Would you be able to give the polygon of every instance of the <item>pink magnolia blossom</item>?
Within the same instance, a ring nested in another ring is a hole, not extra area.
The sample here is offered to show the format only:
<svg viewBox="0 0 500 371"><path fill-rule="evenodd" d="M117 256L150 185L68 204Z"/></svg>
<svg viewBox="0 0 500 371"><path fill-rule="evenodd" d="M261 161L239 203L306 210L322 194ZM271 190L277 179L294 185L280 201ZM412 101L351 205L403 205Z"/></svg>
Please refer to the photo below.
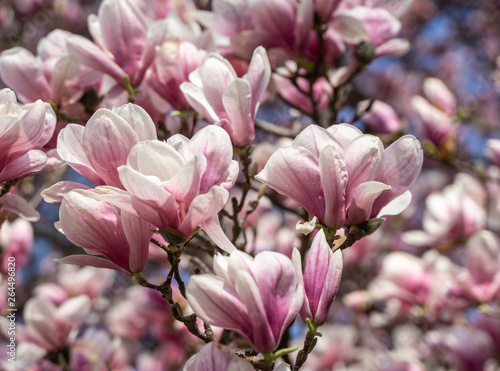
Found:
<svg viewBox="0 0 500 371"><path fill-rule="evenodd" d="M391 298L396 298L402 302L401 307L414 304L421 305L425 304L428 299L433 283L433 278L431 273L426 269L425 262L420 258L404 252L393 252L384 258L381 269L378 275L370 284L368 289L372 298L376 300L387 300Z"/></svg>
<svg viewBox="0 0 500 371"><path fill-rule="evenodd" d="M15 267L19 270L23 268L29 260L31 251L34 243L34 232L31 223L23 219L17 219L11 223L4 221L0 229L0 244L2 252L1 259L0 271L6 274L9 264L9 258L15 258ZM0 203L2 199L0 198Z"/></svg>
<svg viewBox="0 0 500 371"><path fill-rule="evenodd" d="M294 263L284 255L273 252L258 253L254 260L251 256L239 251L235 251L228 257L218 255L214 259L215 276L207 274L192 276L187 284L187 295L188 301L196 314L208 323L235 331L245 337L250 343L253 349L262 353L270 353L276 349L284 332L296 317L302 305L303 299L303 289L297 269L300 265L300 258L297 250L294 252Z"/></svg>
<svg viewBox="0 0 500 371"><path fill-rule="evenodd" d="M469 237L483 228L486 222L486 212L485 208L486 194L484 187L475 178L468 174L464 173L460 173L455 178L454 183L447 186L440 192L435 192L428 196L425 201L426 208L424 212L423 221L423 230L416 230L405 232L402 236L403 242L417 246L437 246L441 245L445 246L451 242L458 241Z"/></svg>
<svg viewBox="0 0 500 371"><path fill-rule="evenodd" d="M333 253L325 237L324 231L320 230L316 235L313 241L307 258L305 264L303 276L304 292L304 302L300 313L303 320L309 318L311 322L317 325L323 325L326 321L328 316L328 312L338 290L342 273L342 252L338 249Z"/></svg>
<svg viewBox="0 0 500 371"><path fill-rule="evenodd" d="M72 298L66 301L58 307L46 298L38 297L34 297L26 302L24 310L24 318L26 325L22 334L25 341L35 344L48 352L55 351L67 344L74 330L87 318L90 307L90 302L88 297L84 295Z"/></svg>
<svg viewBox="0 0 500 371"><path fill-rule="evenodd" d="M415 96L411 98L411 104L416 117L421 127L422 135L429 140L440 149L448 151L453 150L453 142L455 139L456 131L452 121L453 116L456 112L456 104L454 95L449 90L441 80L434 78L428 78L424 80L423 89L426 98L419 96Z"/></svg>
<svg viewBox="0 0 500 371"><path fill-rule="evenodd" d="M18 106L15 93L9 89L2 89L0 92L0 118L2 121L2 129L0 133L0 183L16 178L20 178L41 171L47 163L47 155L41 149L51 138L55 128L56 120L54 112L50 106L39 100L30 105L24 106Z"/></svg>
<svg viewBox="0 0 500 371"><path fill-rule="evenodd" d="M70 37L79 42L88 40L81 36L74 35L66 31L56 29L41 39L37 47L37 57L23 47L17 47L6 50L0 56L0 75L3 81L19 95L20 99L26 103L32 103L39 99L46 101L50 100L62 109L68 109L67 107L76 103L81 97L87 87L94 85L100 80L101 74L79 64L77 60L69 56L66 46L66 41Z"/></svg>
<svg viewBox="0 0 500 371"><path fill-rule="evenodd" d="M234 145L239 146L245 146L251 143L255 135L254 119L261 99L268 86L271 74L271 67L264 47L258 47L254 52L247 74L243 78L238 78L234 69L227 60L216 54L210 54L202 65L190 75L191 82L181 83L181 89L190 105L210 122L222 127L228 132Z"/></svg>
<svg viewBox="0 0 500 371"><path fill-rule="evenodd" d="M120 165L125 165L131 148L140 141L157 139L155 125L145 110L135 104L127 104L121 107L110 110L106 109L100 109L94 113L85 126L70 124L60 132L58 137L57 150L60 157L71 167L97 185L108 185L123 188L117 169Z"/></svg>
<svg viewBox="0 0 500 371"><path fill-rule="evenodd" d="M144 141L135 145L130 152L126 164L118 167L119 177L127 192L111 187L100 187L94 192L102 193L101 199L106 200L129 212L139 216L155 225L170 243L180 243L190 236L200 225L218 246L228 251L235 249L220 227L217 214L224 206L229 196L229 192L237 178L238 170L238 163L232 159L233 153L229 135L222 129L216 126L209 126L196 133L191 140L179 134L170 137L167 142L153 141Z"/></svg>
<svg viewBox="0 0 500 371"><path fill-rule="evenodd" d="M90 15L88 19L89 30L94 40L95 44L87 40L82 40L71 37L67 42L69 53L75 57L79 62L88 67L112 77L118 85L125 87L125 77L129 76L132 87L138 87L141 83L147 70L154 59L155 46L160 44L165 35L166 29L164 21L159 21L148 24L144 15L133 0L106 0L101 3L97 15Z"/></svg>
<svg viewBox="0 0 500 371"><path fill-rule="evenodd" d="M441 351L445 351L449 360L453 363L454 367L457 371L480 371L484 370L485 362L494 355L494 345L492 340L488 333L478 328L461 325L454 325L447 328L440 328L428 333L426 337L426 342Z"/></svg>
<svg viewBox="0 0 500 371"><path fill-rule="evenodd" d="M190 358L184 367L183 371L253 371L254 368L250 362L238 357L227 347L223 345L212 342L205 345L200 352Z"/></svg>
<svg viewBox="0 0 500 371"><path fill-rule="evenodd" d="M420 144L415 137L408 135L404 136L384 150L380 139L371 135L364 135L355 127L345 124L340 124L324 129L314 125L309 126L296 137L291 146L277 151L269 160L264 168L255 178L282 194L291 198L300 204L308 211L310 219L316 216L320 223L332 229L338 229L344 226L357 225L372 218L398 214L407 207L411 199L408 189L416 179L422 166L423 156Z"/></svg>
<svg viewBox="0 0 500 371"><path fill-rule="evenodd" d="M207 27L230 37L231 47L237 55L247 59L260 44L281 60L292 59L296 55L301 55L305 53L309 46L308 42L314 33L313 27L314 11L312 0L304 0L299 3L291 0L264 0L259 2L247 0L236 2L229 0L215 0L212 13L198 11L195 15L199 21Z"/></svg>
<svg viewBox="0 0 500 371"><path fill-rule="evenodd" d="M477 303L486 303L491 301L500 299L500 240L493 232L482 230L470 238L467 243L465 250L464 262L465 268L457 277L457 294Z"/></svg>
<svg viewBox="0 0 500 371"><path fill-rule="evenodd" d="M156 47L156 57L151 69L151 73L147 77L147 81L149 86L172 106L174 109L182 111L190 108L189 104L180 89L181 83L189 81L189 74L199 67L200 67L207 54L205 51L188 42L182 42L168 41Z"/></svg>
<svg viewBox="0 0 500 371"><path fill-rule="evenodd" d="M64 195L59 212L60 220L57 224L58 229L74 244L83 248L90 255L71 255L57 260L62 263L81 265L88 265L100 268L112 269L129 276L144 269L148 260L149 243L153 233L153 226L146 221L119 209L103 201L96 200L92 191L88 190L75 190Z"/></svg>
<svg viewBox="0 0 500 371"><path fill-rule="evenodd" d="M372 280L368 287L369 296L372 300L385 302L389 307L387 313L389 317L409 313L412 308L426 307L428 318L447 317L457 310L450 300L449 290L453 285L459 269L448 258L431 249L420 258L405 252L392 252L383 259L381 269L376 278ZM440 285L435 285L435 282L440 282Z"/></svg>
<svg viewBox="0 0 500 371"><path fill-rule="evenodd" d="M409 42L402 39L394 38L401 29L401 22L392 14L387 9L376 7L360 6L356 6L350 9L340 11L339 16L346 18L345 22L352 23L352 18L361 23L365 33L365 35L361 32L357 31L357 37L353 40L347 40L348 43L354 41L356 44L362 41L369 42L374 46L375 56L399 56L404 54L409 50L410 46ZM355 29L354 25L348 28Z"/></svg>
<svg viewBox="0 0 500 371"><path fill-rule="evenodd" d="M115 278L115 273L111 270L95 268L91 266L79 267L72 265L59 265L56 282L48 282L37 285L34 290L35 295L45 297L57 305L62 303L69 298L80 295L86 295L93 301L104 294L106 290L110 288Z"/></svg>
<svg viewBox="0 0 500 371"><path fill-rule="evenodd" d="M129 371L130 358L130 354L123 341L118 338L111 338L106 331L101 329L89 328L71 344L70 364L71 370L83 370L87 369L102 370L108 369L120 371Z"/></svg>
<svg viewBox="0 0 500 371"><path fill-rule="evenodd" d="M370 129L378 133L384 134L387 133L395 133L401 130L402 126L401 121L395 111L391 106L384 102L377 100L373 102L373 103L369 111L361 117L363 120ZM363 100L358 106L358 110L364 110L369 102Z"/></svg>

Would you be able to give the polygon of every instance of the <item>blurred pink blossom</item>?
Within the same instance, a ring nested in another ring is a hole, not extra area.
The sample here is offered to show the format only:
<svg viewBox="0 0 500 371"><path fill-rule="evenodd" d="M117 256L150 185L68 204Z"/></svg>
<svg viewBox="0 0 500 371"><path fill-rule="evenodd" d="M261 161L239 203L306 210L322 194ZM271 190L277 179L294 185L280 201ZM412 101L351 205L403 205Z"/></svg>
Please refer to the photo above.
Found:
<svg viewBox="0 0 500 371"><path fill-rule="evenodd" d="M3 222L0 229L0 245L2 253L0 271L6 274L10 259L15 259L15 268L21 270L27 264L30 257L34 242L34 232L31 223L23 219L17 219L11 223L7 221Z"/></svg>

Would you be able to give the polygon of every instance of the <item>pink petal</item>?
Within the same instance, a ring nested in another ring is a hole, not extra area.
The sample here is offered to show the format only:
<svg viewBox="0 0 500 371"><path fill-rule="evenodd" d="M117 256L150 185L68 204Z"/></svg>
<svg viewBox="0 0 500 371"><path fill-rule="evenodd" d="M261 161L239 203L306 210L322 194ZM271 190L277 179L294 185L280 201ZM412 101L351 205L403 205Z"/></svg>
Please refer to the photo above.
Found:
<svg viewBox="0 0 500 371"><path fill-rule="evenodd" d="M216 126L210 125L196 133L190 141L188 145L193 154L202 154L207 160L207 167L202 179L200 190L201 193L205 193L214 185L226 180L228 168L232 165L233 151L231 141L226 131Z"/></svg>
<svg viewBox="0 0 500 371"><path fill-rule="evenodd" d="M230 120L232 128L232 140L234 145L242 147L249 145L252 141L254 137L254 123L252 117L252 95L250 83L243 79L237 79L230 83L224 92L222 98L224 108Z"/></svg>
<svg viewBox="0 0 500 371"><path fill-rule="evenodd" d="M124 233L130 247L129 267L132 273L143 271L148 261L149 249L149 243L153 234L152 230L155 229L153 225L146 221L123 211L121 213L121 219Z"/></svg>
<svg viewBox="0 0 500 371"><path fill-rule="evenodd" d="M325 147L330 145L336 147L341 150L342 146L338 143L334 136L328 131L316 125L310 125L297 135L292 144L292 146L297 147L302 147L307 149L318 158Z"/></svg>
<svg viewBox="0 0 500 371"><path fill-rule="evenodd" d="M185 218L182 222L179 230L187 237L189 237L195 229L208 219L217 214L224 206L229 196L228 191L218 186L212 187L208 193L198 195L192 202Z"/></svg>
<svg viewBox="0 0 500 371"><path fill-rule="evenodd" d="M12 193L8 193L0 198L0 204L2 209L12 212L29 221L34 222L39 221L40 217L39 213L25 200L21 197Z"/></svg>
<svg viewBox="0 0 500 371"><path fill-rule="evenodd" d="M0 76L4 83L12 89L16 91L17 95L26 103L34 102L39 99L46 101L50 99L51 95L51 90L42 70L42 62L26 49L20 47L16 47L4 51L0 56Z"/></svg>
<svg viewBox="0 0 500 371"><path fill-rule="evenodd" d="M376 199L380 196L382 192L390 190L391 187L383 183L373 181L369 181L359 185L353 193L351 204L350 202L347 212L347 218L351 224L356 225L368 220L371 218L372 210L373 205Z"/></svg>
<svg viewBox="0 0 500 371"><path fill-rule="evenodd" d="M290 259L285 255L273 252L262 252L255 257L255 262L252 272L258 288L264 307L264 312L267 316L269 326L276 341L280 339L288 325L295 319L303 303L303 294L302 290L297 290L298 282L295 267Z"/></svg>
<svg viewBox="0 0 500 371"><path fill-rule="evenodd" d="M58 259L54 260L59 263L76 265L83 266L90 266L100 268L112 269L119 272L124 275L131 276L131 272L124 269L107 259L106 258L89 255L85 255L71 255Z"/></svg>
<svg viewBox="0 0 500 371"><path fill-rule="evenodd" d="M19 178L41 171L44 167L47 161L47 157L43 151L37 150L30 150L25 154L11 162L0 172L0 183L10 179Z"/></svg>
<svg viewBox="0 0 500 371"><path fill-rule="evenodd" d="M412 199L412 195L410 191L406 191L401 195L395 198L388 203L380 210L376 216L377 217L392 215L397 215L404 211L410 204Z"/></svg>
<svg viewBox="0 0 500 371"><path fill-rule="evenodd" d="M321 151L319 158L319 166L321 181L323 188L325 200L325 213L324 222L327 227L337 230L343 226L345 218L345 195L347 184L348 175L345 161L340 151L335 146L328 146Z"/></svg>
<svg viewBox="0 0 500 371"><path fill-rule="evenodd" d="M382 162L384 150L382 142L378 137L371 135L364 135L355 139L354 139L346 150L344 155L348 174L348 182L345 201L349 204L354 193L358 186L363 183L369 181L374 180L379 172Z"/></svg>
<svg viewBox="0 0 500 371"><path fill-rule="evenodd" d="M68 181L60 181L52 186L43 190L41 193L41 195L46 203L58 203L62 202L63 196L72 190L81 189L90 189L90 187L79 183Z"/></svg>
<svg viewBox="0 0 500 371"><path fill-rule="evenodd" d="M235 290L229 286L219 278L211 275L193 275L190 279L187 285L187 299L194 312L201 318L212 325L235 330L245 334L249 334L251 330L247 310Z"/></svg>
<svg viewBox="0 0 500 371"><path fill-rule="evenodd" d="M74 124L69 124L58 134L57 150L60 157L65 161L76 171L97 185L101 185L105 184L104 179L96 173L87 156L83 141L84 143L84 132L85 128L83 126Z"/></svg>
<svg viewBox="0 0 500 371"><path fill-rule="evenodd" d="M185 82L180 85L180 89L184 95L187 101L191 106L195 110L201 115L206 118L209 122L213 123L219 120L219 118L217 114L209 103L207 99L204 94L202 87L196 85L190 82Z"/></svg>
<svg viewBox="0 0 500 371"><path fill-rule="evenodd" d="M100 175L107 185L122 187L117 170L120 165L125 165L131 148L140 140L137 134L129 124L122 118L115 113L106 109L99 109L90 119L85 128L83 135L83 147L87 155L88 160L96 173Z"/></svg>
<svg viewBox="0 0 500 371"><path fill-rule="evenodd" d="M200 155L197 155L177 172L177 174L170 180L164 183L164 185L169 192L176 198L177 202L182 203L189 206L193 200L200 192L201 181L207 166L206 158Z"/></svg>
<svg viewBox="0 0 500 371"><path fill-rule="evenodd" d="M147 32L147 24L144 16L135 3L129 0L106 0L100 6L98 12L99 23L103 42L114 57L116 62L128 75L132 77L137 69L145 44Z"/></svg>
<svg viewBox="0 0 500 371"><path fill-rule="evenodd" d="M328 132L332 134L335 139L341 146L345 151L352 141L357 138L363 135L363 134L359 129L352 125L348 124L337 124L331 126L326 129Z"/></svg>
<svg viewBox="0 0 500 371"><path fill-rule="evenodd" d="M246 76L244 78L250 83L252 100L251 101L251 108L252 106L251 114L252 118L255 116L258 105L269 84L271 72L270 62L265 49L261 46L254 51Z"/></svg>
<svg viewBox="0 0 500 371"><path fill-rule="evenodd" d="M111 110L119 116L124 119L127 124L131 126L137 136L139 141L152 140L157 140L157 135L156 128L155 124L148 113L141 107L135 104L130 103L117 108L115 107Z"/></svg>
<svg viewBox="0 0 500 371"><path fill-rule="evenodd" d="M274 351L278 344L279 338L274 334L266 315L265 303L261 295L260 291L251 275L244 270L237 275L235 283L235 289L245 306L248 312L247 323L252 327L252 332L248 339L254 349L262 353L268 353Z"/></svg>
<svg viewBox="0 0 500 371"><path fill-rule="evenodd" d="M292 146L278 150L271 157L264 168L255 178L266 184L279 193L291 198L301 204L309 213L310 218L316 216L322 219L325 212L325 208L323 192L321 185L320 171L317 158L311 152L306 149Z"/></svg>
<svg viewBox="0 0 500 371"><path fill-rule="evenodd" d="M237 77L236 73L229 62L218 54L210 54L199 69L201 79L203 86L203 94L219 118L225 111L223 104L223 96L224 92L231 82L233 82Z"/></svg>
<svg viewBox="0 0 500 371"><path fill-rule="evenodd" d="M236 248L234 245L225 234L220 225L219 219L217 214L202 222L201 226L204 231L217 246L226 252L230 253L236 250Z"/></svg>
<svg viewBox="0 0 500 371"><path fill-rule="evenodd" d="M107 55L98 47L90 41L84 38L74 36L67 38L67 46L69 54L74 56L79 62L88 67L101 72L110 76L120 85L124 85L124 79L126 74L124 70L120 67Z"/></svg>
<svg viewBox="0 0 500 371"><path fill-rule="evenodd" d="M380 172L376 179L378 181L390 185L392 189L384 193L376 202L374 206L374 212L378 213L389 201L402 194L414 183L420 173L423 162L423 152L419 141L413 136L409 135L405 135L389 146L384 152L384 157Z"/></svg>

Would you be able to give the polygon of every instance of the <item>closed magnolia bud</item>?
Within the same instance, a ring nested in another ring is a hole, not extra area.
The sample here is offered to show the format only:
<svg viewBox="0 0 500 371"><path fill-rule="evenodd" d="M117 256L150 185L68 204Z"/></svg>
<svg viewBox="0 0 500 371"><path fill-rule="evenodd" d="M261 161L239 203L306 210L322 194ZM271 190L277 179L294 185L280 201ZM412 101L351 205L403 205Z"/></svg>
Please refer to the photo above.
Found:
<svg viewBox="0 0 500 371"><path fill-rule="evenodd" d="M303 278L305 296L303 305L300 314L304 321L308 318L316 325L323 325L327 319L329 309L337 293L341 278L343 265L341 250L332 251L325 237L324 231L320 230L314 238L305 263Z"/></svg>

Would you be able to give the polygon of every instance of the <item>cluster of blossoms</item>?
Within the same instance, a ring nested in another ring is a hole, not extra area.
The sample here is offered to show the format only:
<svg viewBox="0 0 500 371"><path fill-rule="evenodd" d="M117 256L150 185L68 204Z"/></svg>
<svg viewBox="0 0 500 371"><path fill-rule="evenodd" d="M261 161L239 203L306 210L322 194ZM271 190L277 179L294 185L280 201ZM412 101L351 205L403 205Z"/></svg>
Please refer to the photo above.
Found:
<svg viewBox="0 0 500 371"><path fill-rule="evenodd" d="M402 30L420 52L425 46L411 31L436 11L431 1L347 0L214 0L210 2L155 0L102 0L83 5L78 1L52 1L45 4L27 0L15 5L0 5L0 29L9 35L42 14L63 21L60 27L40 35L38 43L3 47L14 40L1 38L0 79L7 87L0 90L0 299L0 343L13 350L0 357L0 368L8 370L224 371L247 370L422 370L426 369L493 370L499 367L500 329L500 146L493 123L488 130L471 129L466 119L483 123L485 119L468 106L457 81L428 76L412 66L412 53L396 70L390 63L410 51L410 41L397 37ZM497 93L475 99L490 103ZM84 17L88 23L63 26ZM15 309L18 321L6 316ZM481 140L482 153L472 144Z"/></svg>

